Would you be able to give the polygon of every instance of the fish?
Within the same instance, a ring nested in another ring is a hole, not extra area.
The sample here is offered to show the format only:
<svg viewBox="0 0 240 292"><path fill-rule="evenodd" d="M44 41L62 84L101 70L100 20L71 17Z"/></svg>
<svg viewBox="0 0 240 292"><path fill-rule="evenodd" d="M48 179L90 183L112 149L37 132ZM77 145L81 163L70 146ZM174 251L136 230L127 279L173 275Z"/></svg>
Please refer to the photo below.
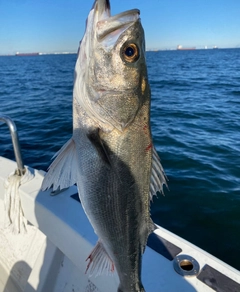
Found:
<svg viewBox="0 0 240 292"><path fill-rule="evenodd" d="M147 242L148 237L155 227L150 215L150 202L155 193L163 191L163 186L166 182L166 177L156 150L153 144L150 123L150 112L151 94L147 71L145 49L145 38L138 8L130 10L111 16L110 0L96 0L87 18L85 33L80 43L75 69L73 92L73 134L71 138L60 150L56 155L45 176L42 185L42 190L46 190L52 187L53 191L59 189L64 189L76 183L82 206L98 238L96 245L88 258L87 270L91 274L107 274L116 271L119 278L118 292L128 292L145 291L141 280L142 258Z"/></svg>

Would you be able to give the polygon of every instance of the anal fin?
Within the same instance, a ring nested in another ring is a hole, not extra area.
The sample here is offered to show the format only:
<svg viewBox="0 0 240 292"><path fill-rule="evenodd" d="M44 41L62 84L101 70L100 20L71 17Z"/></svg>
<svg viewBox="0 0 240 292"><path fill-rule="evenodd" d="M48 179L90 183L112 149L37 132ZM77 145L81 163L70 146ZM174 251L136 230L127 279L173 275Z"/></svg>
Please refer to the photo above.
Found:
<svg viewBox="0 0 240 292"><path fill-rule="evenodd" d="M101 274L105 274L109 275L115 271L115 267L113 261L105 249L101 241L99 240L94 248L91 253L85 261L89 260L86 271L86 273L89 272L90 276L91 276L96 273L96 276L103 275Z"/></svg>
<svg viewBox="0 0 240 292"><path fill-rule="evenodd" d="M57 190L58 188L62 189L67 188L73 185L77 182L77 165L76 148L74 140L71 138L54 156L55 159L49 167L47 172L44 178L41 188L43 191L52 187L53 187L53 191Z"/></svg>

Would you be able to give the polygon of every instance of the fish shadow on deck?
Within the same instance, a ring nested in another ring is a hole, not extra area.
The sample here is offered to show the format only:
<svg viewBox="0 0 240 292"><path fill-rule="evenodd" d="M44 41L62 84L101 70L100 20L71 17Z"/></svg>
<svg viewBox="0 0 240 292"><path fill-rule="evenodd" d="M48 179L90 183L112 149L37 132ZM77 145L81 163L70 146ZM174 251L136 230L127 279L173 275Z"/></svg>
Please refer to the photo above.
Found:
<svg viewBox="0 0 240 292"><path fill-rule="evenodd" d="M173 262L174 258L183 250L172 243L161 237L155 233L149 234L146 251L143 256L143 265L142 276L144 285L147 292L170 292L174 291L195 292L197 291L185 278L177 274L174 269Z"/></svg>
<svg viewBox="0 0 240 292"><path fill-rule="evenodd" d="M11 269L10 274L6 275L7 277L7 281L4 283L3 290L2 292L15 292L22 291L22 288L24 288L26 284L26 280L27 280L31 272L31 267L24 261L19 261L15 263ZM1 271L1 277L4 278L4 271Z"/></svg>

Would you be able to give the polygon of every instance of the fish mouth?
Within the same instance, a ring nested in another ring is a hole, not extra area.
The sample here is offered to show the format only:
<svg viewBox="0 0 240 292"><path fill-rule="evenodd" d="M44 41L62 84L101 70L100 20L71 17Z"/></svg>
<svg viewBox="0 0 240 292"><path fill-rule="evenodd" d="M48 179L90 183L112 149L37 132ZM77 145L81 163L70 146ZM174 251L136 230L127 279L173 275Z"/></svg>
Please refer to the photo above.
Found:
<svg viewBox="0 0 240 292"><path fill-rule="evenodd" d="M104 19L106 17L110 17L110 1L108 0L96 0L93 5L92 9L94 10L96 16L97 13L97 15L99 20Z"/></svg>
<svg viewBox="0 0 240 292"><path fill-rule="evenodd" d="M113 16L111 16L110 7L110 1L108 0L96 0L93 7L95 12L95 16L99 19L96 22L96 33L98 41L101 41L107 37L117 31L118 33L125 30L127 28L132 24L138 20L140 15L140 11L138 9L134 9L123 12Z"/></svg>

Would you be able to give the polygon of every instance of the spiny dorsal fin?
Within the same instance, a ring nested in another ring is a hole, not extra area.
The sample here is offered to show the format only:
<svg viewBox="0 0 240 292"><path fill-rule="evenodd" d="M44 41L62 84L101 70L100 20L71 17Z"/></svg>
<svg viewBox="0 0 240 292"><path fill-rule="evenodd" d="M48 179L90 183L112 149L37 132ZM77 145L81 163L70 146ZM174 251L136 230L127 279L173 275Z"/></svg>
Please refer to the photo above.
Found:
<svg viewBox="0 0 240 292"><path fill-rule="evenodd" d="M161 192L163 195L163 184L165 184L168 188L167 183L167 178L164 171L162 166L160 162L160 159L155 148L156 147L153 147L152 160L152 168L150 184L150 197L151 201L153 197L157 192Z"/></svg>

